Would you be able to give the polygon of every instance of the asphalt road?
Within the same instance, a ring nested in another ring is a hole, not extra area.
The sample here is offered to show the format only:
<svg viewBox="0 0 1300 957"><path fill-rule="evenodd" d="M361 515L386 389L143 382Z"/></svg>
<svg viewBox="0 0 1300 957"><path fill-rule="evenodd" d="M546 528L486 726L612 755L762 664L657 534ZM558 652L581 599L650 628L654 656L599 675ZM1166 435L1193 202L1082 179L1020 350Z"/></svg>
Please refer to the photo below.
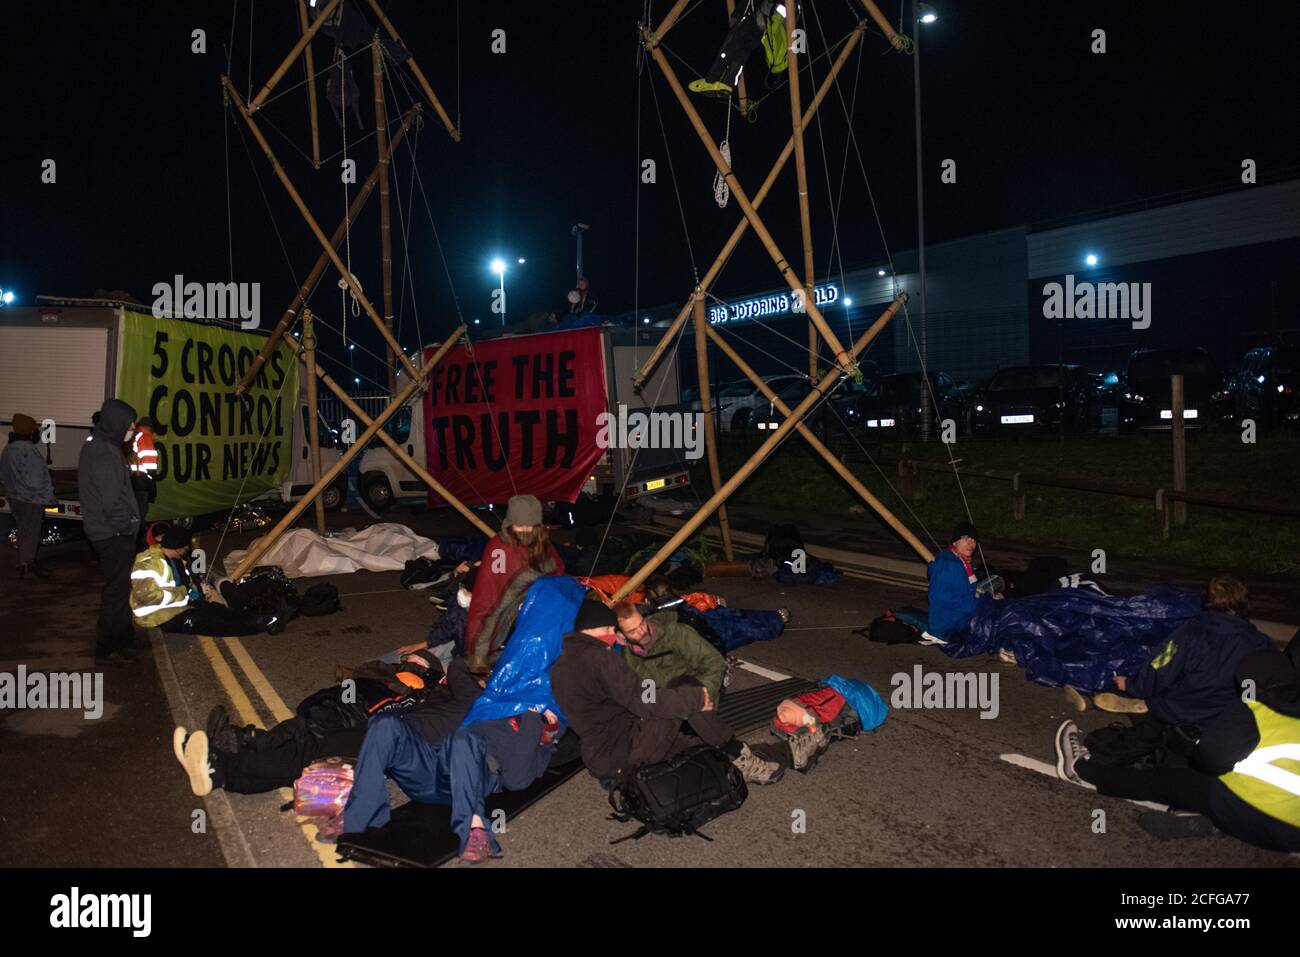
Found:
<svg viewBox="0 0 1300 957"><path fill-rule="evenodd" d="M889 699L892 675L914 671L979 673L998 680L998 716L982 719L978 710L894 709L879 731L835 744L813 772L752 790L745 807L708 825L710 840L651 838L610 845L632 827L609 820L603 791L589 775L580 775L510 822L502 839L506 857L483 866L923 866L1188 867L1297 866L1300 859L1255 849L1225 836L1163 844L1137 828L1139 808L1007 763L1001 755L1018 754L1052 764L1054 730L1067 713L1062 693L1024 681L1016 668L989 657L951 661L933 648L876 646L850 633L887 607L916 602L923 595L910 588L846 577L830 587L784 587L737 577L705 581L703 588L725 595L732 607L791 608L792 621L782 638L741 649L740 658L770 672L816 677L832 673L866 680ZM435 614L422 594L401 589L396 572L335 576L345 606L336 616L295 620L283 635L198 640L174 636L138 665L113 667L106 675L104 716L93 722L68 712L6 712L0 727L0 864L111 866L336 866L333 853L279 809L284 794L193 796L169 748L173 724L199 726L215 702L267 725L288 715L300 699L333 681L335 663L356 663L422 637ZM55 583L16 583L7 566L0 601L0 669L89 670L98 580L81 547L51 549ZM426 533L460 530L454 517L402 512L390 516ZM1084 729L1102 725L1109 717L1093 711L1078 717ZM331 525L361 524L366 515L331 515ZM736 688L769 680L742 670ZM253 536L227 536L222 553ZM207 831L195 834L198 811Z"/></svg>

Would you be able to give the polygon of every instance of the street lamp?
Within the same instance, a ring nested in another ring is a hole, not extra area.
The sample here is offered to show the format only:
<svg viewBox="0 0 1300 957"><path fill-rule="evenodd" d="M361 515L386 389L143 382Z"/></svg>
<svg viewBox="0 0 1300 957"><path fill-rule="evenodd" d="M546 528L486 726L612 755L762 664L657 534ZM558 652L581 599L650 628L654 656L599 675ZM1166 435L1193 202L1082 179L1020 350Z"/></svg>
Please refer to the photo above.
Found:
<svg viewBox="0 0 1300 957"><path fill-rule="evenodd" d="M589 224L581 223L577 223L571 229L571 234L575 237L576 243L576 278L583 278L582 249L582 233L590 229Z"/></svg>
<svg viewBox="0 0 1300 957"><path fill-rule="evenodd" d="M918 254L918 265L921 311L920 323L921 333L920 341L922 373L922 410L921 435L922 441L929 441L931 434L929 390L926 386L928 373L927 322L927 310L925 276L923 179L922 174L922 123L920 69L920 24L933 24L938 18L936 11L928 3L913 0L913 16L916 23L913 52L916 160Z"/></svg>
<svg viewBox="0 0 1300 957"><path fill-rule="evenodd" d="M498 286L501 298L501 305L502 325L506 326L506 297L504 283L504 275L506 268L506 262L499 257L492 260L490 266L493 272L497 274L498 278Z"/></svg>

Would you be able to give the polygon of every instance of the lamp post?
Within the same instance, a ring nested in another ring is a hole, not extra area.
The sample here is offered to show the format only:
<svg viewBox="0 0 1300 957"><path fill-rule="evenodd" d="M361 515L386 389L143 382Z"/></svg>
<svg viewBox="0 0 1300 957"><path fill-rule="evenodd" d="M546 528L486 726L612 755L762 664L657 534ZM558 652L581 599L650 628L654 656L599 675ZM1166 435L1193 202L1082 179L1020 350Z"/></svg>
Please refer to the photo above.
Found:
<svg viewBox="0 0 1300 957"><path fill-rule="evenodd" d="M495 258L491 264L491 268L498 278L498 287L500 294L500 298L502 321L503 328L506 324L506 295L504 283L504 276L506 268L506 262L501 258Z"/></svg>
<svg viewBox="0 0 1300 957"><path fill-rule="evenodd" d="M927 310L925 274L924 211L922 162L921 89L920 79L921 61L920 25L937 21L937 14L928 3L913 0L913 16L916 24L913 53L916 158L918 257L920 304L920 345L922 370L921 383L922 412L921 429L921 441L929 441L931 434L931 403L928 377Z"/></svg>
<svg viewBox="0 0 1300 957"><path fill-rule="evenodd" d="M588 230L590 226L584 223L578 223L572 227L571 232L576 241L576 279L583 278L582 251L582 233Z"/></svg>

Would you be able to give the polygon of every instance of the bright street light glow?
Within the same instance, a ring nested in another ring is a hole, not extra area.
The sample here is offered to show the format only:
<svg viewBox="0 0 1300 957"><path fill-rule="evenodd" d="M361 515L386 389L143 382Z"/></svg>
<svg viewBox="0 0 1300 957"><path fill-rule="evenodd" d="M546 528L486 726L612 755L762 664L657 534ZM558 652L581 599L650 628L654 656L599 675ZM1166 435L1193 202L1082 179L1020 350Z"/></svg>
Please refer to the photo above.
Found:
<svg viewBox="0 0 1300 957"><path fill-rule="evenodd" d="M1087 254L1085 261L1087 265L1092 266L1097 265L1098 257L1094 254Z"/></svg>
<svg viewBox="0 0 1300 957"><path fill-rule="evenodd" d="M937 13L932 6L927 3L917 3L916 8L918 21L924 24L930 24L934 22L938 19Z"/></svg>
<svg viewBox="0 0 1300 957"><path fill-rule="evenodd" d="M506 266L505 262L499 258L495 258L490 264L493 272L500 274L504 273Z"/></svg>
<svg viewBox="0 0 1300 957"><path fill-rule="evenodd" d="M526 263L526 259L522 257L521 257L516 261L521 265Z"/></svg>
<svg viewBox="0 0 1300 957"><path fill-rule="evenodd" d="M882 268L878 270L878 276L882 276L882 277L886 275L886 270Z"/></svg>
<svg viewBox="0 0 1300 957"><path fill-rule="evenodd" d="M4 291L1 298L4 304L8 305L14 301L15 297L14 293L11 291Z"/></svg>
<svg viewBox="0 0 1300 957"><path fill-rule="evenodd" d="M359 377L354 377L354 383L359 385L361 381Z"/></svg>
<svg viewBox="0 0 1300 957"><path fill-rule="evenodd" d="M852 306L853 302L852 298L846 298L845 301L845 305L848 306Z"/></svg>

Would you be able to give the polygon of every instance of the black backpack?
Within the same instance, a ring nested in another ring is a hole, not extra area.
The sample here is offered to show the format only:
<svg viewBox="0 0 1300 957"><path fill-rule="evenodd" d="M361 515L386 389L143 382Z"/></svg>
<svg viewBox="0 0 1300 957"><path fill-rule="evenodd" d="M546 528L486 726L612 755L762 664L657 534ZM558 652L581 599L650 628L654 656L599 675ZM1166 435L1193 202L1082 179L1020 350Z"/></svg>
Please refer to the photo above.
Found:
<svg viewBox="0 0 1300 957"><path fill-rule="evenodd" d="M800 532L796 526L789 523L769 526L764 548L764 552L779 565L784 562L790 560L795 550L806 550Z"/></svg>
<svg viewBox="0 0 1300 957"><path fill-rule="evenodd" d="M319 616L335 613L341 609L338 587L330 583L319 583L308 588L302 596L298 608L299 613L305 616Z"/></svg>
<svg viewBox="0 0 1300 957"><path fill-rule="evenodd" d="M867 629L857 629L853 634L863 634L871 641L886 644L905 644L918 642L921 637L920 631L910 623L896 619L891 610L873 620Z"/></svg>
<svg viewBox="0 0 1300 957"><path fill-rule="evenodd" d="M747 797L748 791L741 772L722 751L707 745L697 745L661 763L637 769L626 783L610 790L609 801L615 812L610 818L624 823L634 819L643 823L637 831L609 842L613 844L629 839L638 839L650 833L672 836L697 835L707 840L712 840L698 830L702 825L741 806Z"/></svg>

